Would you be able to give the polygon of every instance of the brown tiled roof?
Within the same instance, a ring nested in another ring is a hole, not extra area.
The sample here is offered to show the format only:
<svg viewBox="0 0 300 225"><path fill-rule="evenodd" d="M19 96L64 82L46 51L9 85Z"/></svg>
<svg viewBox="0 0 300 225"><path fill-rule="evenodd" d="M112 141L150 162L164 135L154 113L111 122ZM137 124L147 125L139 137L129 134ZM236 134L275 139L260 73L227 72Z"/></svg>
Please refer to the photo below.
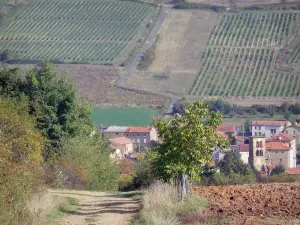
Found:
<svg viewBox="0 0 300 225"><path fill-rule="evenodd" d="M295 138L293 138L293 137L283 133L279 133L275 135L267 139L266 138L266 142L277 142L275 141L284 142L289 142L295 140Z"/></svg>
<svg viewBox="0 0 300 225"><path fill-rule="evenodd" d="M282 126L286 125L289 121L282 120L272 121L265 121L261 120L259 121L252 121L252 126L258 125L273 126Z"/></svg>
<svg viewBox="0 0 300 225"><path fill-rule="evenodd" d="M239 146L240 152L249 152L249 144L242 144L240 145Z"/></svg>
<svg viewBox="0 0 300 225"><path fill-rule="evenodd" d="M109 140L113 145L117 145L130 144L132 143L132 140L125 137L117 137L115 138L109 139Z"/></svg>
<svg viewBox="0 0 300 225"><path fill-rule="evenodd" d="M138 132L145 133L149 132L154 128L150 126L151 127L140 127L128 126L128 127L125 132Z"/></svg>
<svg viewBox="0 0 300 225"><path fill-rule="evenodd" d="M291 149L289 146L281 142L267 142L266 145L266 149L269 150L274 150L287 151Z"/></svg>
<svg viewBox="0 0 300 225"><path fill-rule="evenodd" d="M284 171L288 174L291 175L300 175L300 167L295 167L297 168L288 168Z"/></svg>
<svg viewBox="0 0 300 225"><path fill-rule="evenodd" d="M232 124L223 124L219 125L216 129L217 131L222 132L230 132L235 133L236 131L236 126L238 125Z"/></svg>

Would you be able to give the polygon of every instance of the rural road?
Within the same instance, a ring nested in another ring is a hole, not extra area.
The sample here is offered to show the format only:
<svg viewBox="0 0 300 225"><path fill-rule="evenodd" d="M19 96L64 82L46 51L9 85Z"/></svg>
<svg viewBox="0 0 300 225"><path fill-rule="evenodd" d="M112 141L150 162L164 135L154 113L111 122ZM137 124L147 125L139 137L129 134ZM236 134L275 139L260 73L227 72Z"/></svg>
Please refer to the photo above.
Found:
<svg viewBox="0 0 300 225"><path fill-rule="evenodd" d="M157 35L163 23L167 17L170 10L171 10L172 6L163 6L164 8L163 12L160 17L157 23L148 37L146 41L143 45L140 51L133 61L126 69L122 77L118 80L117 85L123 86L129 75L137 66L141 57L143 56L144 52L150 48L155 41Z"/></svg>
<svg viewBox="0 0 300 225"><path fill-rule="evenodd" d="M137 55L131 64L126 68L124 73L117 83L117 86L122 87L127 87L125 83L129 76L137 66L141 57L143 56L144 52L150 48L153 44L155 41L157 35L163 23L164 22L173 6L174 5L163 5L164 9L157 23L148 37L146 41ZM182 98L178 96L171 93L166 92L162 91L159 91L154 93L162 95L171 99L171 104L169 108L167 113L172 113L173 109L173 105L181 99ZM139 89L150 93L154 92L146 89Z"/></svg>
<svg viewBox="0 0 300 225"><path fill-rule="evenodd" d="M49 190L52 195L74 198L79 200L79 210L75 212L65 216L61 217L58 222L59 225L124 225L128 225L134 215L138 212L139 208L139 204L134 200L117 195L101 192L82 191L66 190Z"/></svg>

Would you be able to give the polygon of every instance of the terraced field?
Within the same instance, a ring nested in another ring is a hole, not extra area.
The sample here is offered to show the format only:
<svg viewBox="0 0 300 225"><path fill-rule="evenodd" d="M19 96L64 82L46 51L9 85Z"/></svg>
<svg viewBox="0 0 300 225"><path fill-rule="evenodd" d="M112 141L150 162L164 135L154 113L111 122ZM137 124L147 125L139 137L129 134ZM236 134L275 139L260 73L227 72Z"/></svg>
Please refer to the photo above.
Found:
<svg viewBox="0 0 300 225"><path fill-rule="evenodd" d="M157 8L147 4L135 3L127 1L107 0L90 0L86 1L78 0L31 0L21 12L16 15L13 21L5 25L0 28L0 52L8 50L14 59L29 60L54 60L64 62L84 62L96 64L110 64L121 63L122 59L126 59L141 37L141 33L145 29L146 25L155 19L158 11Z"/></svg>
<svg viewBox="0 0 300 225"><path fill-rule="evenodd" d="M286 70L281 70L276 68L276 62L279 52L294 39L300 36L297 26L300 22L300 12L296 10L279 10L275 11L249 11L237 13L229 13L223 14L210 36L206 49L202 55L201 68L199 75L190 91L190 95L199 96L273 96L300 97L300 72L293 67ZM294 65L299 63L300 55L299 42L296 48L291 50L291 52L285 56L284 61L288 64Z"/></svg>

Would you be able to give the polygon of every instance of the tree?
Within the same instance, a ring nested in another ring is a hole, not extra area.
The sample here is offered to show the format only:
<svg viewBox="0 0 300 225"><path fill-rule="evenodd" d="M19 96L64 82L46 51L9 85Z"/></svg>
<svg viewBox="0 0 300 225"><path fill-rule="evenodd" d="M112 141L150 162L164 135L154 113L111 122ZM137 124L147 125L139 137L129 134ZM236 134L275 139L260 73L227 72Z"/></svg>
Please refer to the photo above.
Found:
<svg viewBox="0 0 300 225"><path fill-rule="evenodd" d="M157 129L159 134L162 139L162 143L157 146L153 149L152 162L154 171L157 177L167 181L175 180L177 182L180 193L181 199L189 192L189 186L183 181L187 178L193 180L199 177L205 163L210 161L215 147L217 146L223 148L227 147L229 144L223 137L217 134L215 128L222 123L222 115L218 112L211 112L208 107L208 102L193 102L195 103L190 103L182 117L175 117L169 121L161 120L154 121L155 126Z"/></svg>
<svg viewBox="0 0 300 225"><path fill-rule="evenodd" d="M35 115L37 118L37 126L46 138L46 148L43 156L47 159L55 154L61 154L62 145L61 144L61 140L65 137L75 137L76 135L89 134L92 130L92 126L90 118L91 109L86 105L81 103L77 98L75 90L72 84L68 82L65 76L59 76L55 70L54 64L45 64L40 68L33 69L26 75L25 94L29 97L30 103L30 113Z"/></svg>
<svg viewBox="0 0 300 225"><path fill-rule="evenodd" d="M107 143L103 140L101 136L97 135L91 136L93 137L83 135L72 138L68 138L63 141L64 156L63 154L62 159L72 161L78 165L82 170L82 174L87 177L87 188L93 190L116 190L117 186L117 181L120 174L120 170L119 166L112 161L109 156L109 149ZM66 173L65 175L66 177L70 174ZM62 172L65 173L65 172L62 167Z"/></svg>
<svg viewBox="0 0 300 225"><path fill-rule="evenodd" d="M18 97L20 96L23 88L23 83L21 77L19 73L19 69L16 68L10 69L5 68L5 69L0 70L0 95L3 97L14 97L12 98Z"/></svg>
<svg viewBox="0 0 300 225"><path fill-rule="evenodd" d="M229 176L231 172L237 173L238 174L244 175L244 176L250 173L250 169L247 164L245 164L242 160L239 152L237 151L230 151L228 152L227 152L222 160L218 163L218 167L220 168L220 172L228 176Z"/></svg>

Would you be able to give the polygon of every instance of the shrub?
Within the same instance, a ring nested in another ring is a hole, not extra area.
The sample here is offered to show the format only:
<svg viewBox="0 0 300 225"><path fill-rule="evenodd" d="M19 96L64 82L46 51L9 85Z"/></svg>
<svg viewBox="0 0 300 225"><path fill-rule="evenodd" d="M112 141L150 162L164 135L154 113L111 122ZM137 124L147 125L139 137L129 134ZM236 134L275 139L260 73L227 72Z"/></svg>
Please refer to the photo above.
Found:
<svg viewBox="0 0 300 225"><path fill-rule="evenodd" d="M118 180L118 186L120 191L128 191L133 190L133 177L131 175L125 174L121 174Z"/></svg>
<svg viewBox="0 0 300 225"><path fill-rule="evenodd" d="M285 173L280 173L282 174L278 174L267 177L262 178L262 182L265 183L286 183L295 182L300 180L300 176L294 175L289 175Z"/></svg>
<svg viewBox="0 0 300 225"><path fill-rule="evenodd" d="M0 224L25 224L24 222L28 221L30 215L26 213L26 208L27 200L32 198L36 194L44 190L44 186L42 176L43 173L41 165L42 160L41 153L43 145L43 139L39 132L35 128L35 118L28 115L27 110L27 103L24 99L18 103L11 99L0 99L0 128L1 132L0 139L0 179L1 183L0 188Z"/></svg>
<svg viewBox="0 0 300 225"><path fill-rule="evenodd" d="M139 164L137 164L135 169L136 171L133 181L133 185L136 189L140 188L144 188L148 187L154 182L155 178L153 170L151 165L148 159L142 159Z"/></svg>
<svg viewBox="0 0 300 225"><path fill-rule="evenodd" d="M271 176L276 175L283 173L284 173L285 170L282 165L277 165L271 172Z"/></svg>

